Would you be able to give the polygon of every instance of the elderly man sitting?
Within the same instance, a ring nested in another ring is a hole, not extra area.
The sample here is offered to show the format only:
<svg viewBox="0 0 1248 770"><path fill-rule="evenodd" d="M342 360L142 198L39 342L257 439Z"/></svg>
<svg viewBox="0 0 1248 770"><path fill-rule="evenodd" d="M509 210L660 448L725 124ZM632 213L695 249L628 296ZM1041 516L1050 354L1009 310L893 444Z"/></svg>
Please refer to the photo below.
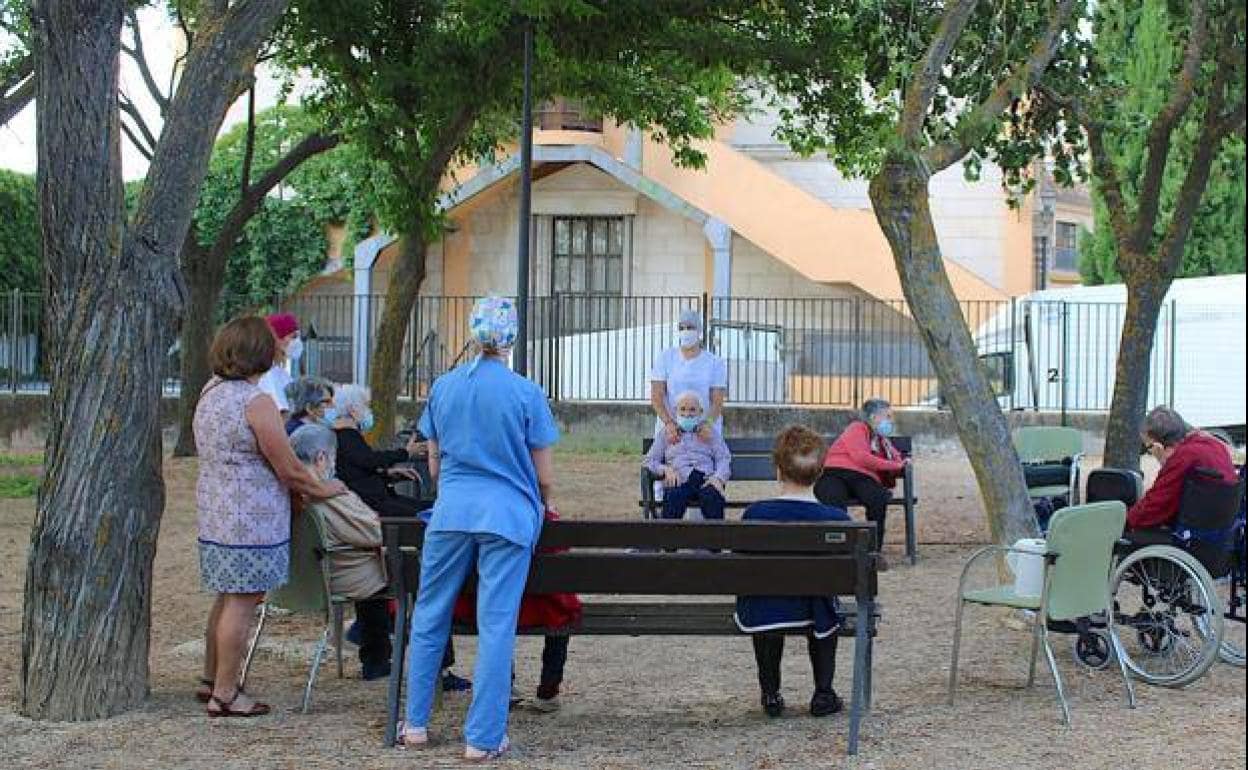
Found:
<svg viewBox="0 0 1248 770"><path fill-rule="evenodd" d="M385 592L387 583L382 552L382 531L379 516L352 491L336 497L308 502L302 514L319 516L327 547L351 546L353 550L330 550L330 591L354 600L360 636L359 652L363 679L370 680L389 677L391 649L389 617ZM333 431L320 425L303 425L290 436L295 455L321 479L333 478L337 442Z"/></svg>
<svg viewBox="0 0 1248 770"><path fill-rule="evenodd" d="M642 464L654 476L662 479L664 487L662 517L666 519L681 519L690 504L698 504L705 519L722 521L725 507L724 488L730 476L731 456L724 440L718 433L711 431L704 438L699 431L705 417L705 407L698 393L687 390L678 396L675 403L677 432L674 441L664 429L656 432L654 441Z"/></svg>

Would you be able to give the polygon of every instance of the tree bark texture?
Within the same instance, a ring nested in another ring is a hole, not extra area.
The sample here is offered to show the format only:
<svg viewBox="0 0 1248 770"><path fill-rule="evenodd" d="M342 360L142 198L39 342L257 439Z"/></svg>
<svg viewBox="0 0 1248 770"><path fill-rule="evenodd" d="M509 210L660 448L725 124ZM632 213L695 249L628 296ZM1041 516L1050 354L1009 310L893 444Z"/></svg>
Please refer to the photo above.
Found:
<svg viewBox="0 0 1248 770"><path fill-rule="evenodd" d="M1135 264L1132 282L1127 284L1127 303L1115 370L1115 381L1106 432L1104 462L1105 467L1138 469L1140 457L1140 433L1147 408L1151 369L1150 365L1157 325L1165 296L1171 282L1158 275L1145 275L1147 260L1138 258L1128 260Z"/></svg>
<svg viewBox="0 0 1248 770"><path fill-rule="evenodd" d="M199 395L211 374L207 358L214 330L217 307L224 285L228 260L246 225L260 210L269 192L307 159L336 147L342 139L337 134L310 134L280 159L254 184L247 187L227 216L213 243L206 247L199 243L193 224L184 242L180 258L183 278L188 288L189 301L180 339L182 355L180 364L181 386L178 416L179 431L173 454L179 458L197 454L192 427L193 418Z"/></svg>
<svg viewBox="0 0 1248 770"><path fill-rule="evenodd" d="M1010 430L978 359L977 350L945 270L929 206L928 172L918 155L894 151L871 181L869 190L875 214L892 250L905 296L938 377L941 392L950 407L958 434L974 470L985 506L993 539L1000 544L1036 534L1035 519L1018 457L1011 442Z"/></svg>
<svg viewBox="0 0 1248 770"><path fill-rule="evenodd" d="M51 343L49 412L44 475L38 495L24 595L20 711L29 717L79 721L110 716L136 706L147 694L152 562L165 497L161 476L160 393L165 355L181 314L184 296L175 255L185 236L212 145L241 66L246 69L286 4L277 0L253 0L229 10L197 38L146 179L132 226L126 228L120 163L117 83L124 0L43 0L34 6L39 104L36 120L38 153L37 182L45 263L46 332Z"/></svg>
<svg viewBox="0 0 1248 770"><path fill-rule="evenodd" d="M369 374L372 393L372 406L376 421L372 436L374 440L383 440L394 434L398 395L402 384L402 355L411 316L421 284L425 276L428 244L417 234L420 228L413 228L413 232L404 236L402 249L391 276L377 333Z"/></svg>

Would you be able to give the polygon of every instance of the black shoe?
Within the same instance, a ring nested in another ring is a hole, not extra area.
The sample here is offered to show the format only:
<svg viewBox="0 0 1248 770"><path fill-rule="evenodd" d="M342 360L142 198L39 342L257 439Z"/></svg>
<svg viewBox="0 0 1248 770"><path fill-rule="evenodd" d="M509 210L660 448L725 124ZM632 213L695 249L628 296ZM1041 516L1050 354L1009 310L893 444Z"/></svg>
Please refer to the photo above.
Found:
<svg viewBox="0 0 1248 770"><path fill-rule="evenodd" d="M379 679L388 678L391 673L391 666L389 661L381 663L362 664L362 679L366 681L371 681Z"/></svg>
<svg viewBox="0 0 1248 770"><path fill-rule="evenodd" d="M843 709L843 703L839 696L833 690L825 693L817 692L813 695L810 704L810 714L815 717L820 717L827 716L841 712Z"/></svg>
<svg viewBox="0 0 1248 770"><path fill-rule="evenodd" d="M761 704L766 714L770 717L778 717L783 714L785 707L785 702L782 696L778 691L774 693L764 693L761 698Z"/></svg>

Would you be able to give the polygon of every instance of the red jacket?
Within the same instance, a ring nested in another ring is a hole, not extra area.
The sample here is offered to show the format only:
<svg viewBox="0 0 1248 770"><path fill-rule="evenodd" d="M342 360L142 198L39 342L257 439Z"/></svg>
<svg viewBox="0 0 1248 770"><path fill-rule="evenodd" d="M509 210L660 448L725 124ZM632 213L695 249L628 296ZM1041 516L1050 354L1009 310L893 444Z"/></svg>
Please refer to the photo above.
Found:
<svg viewBox="0 0 1248 770"><path fill-rule="evenodd" d="M825 468L838 468L856 471L872 478L885 487L893 487L897 477L902 474L905 464L901 454L885 437L874 434L866 422L857 419L846 428L828 449L823 464Z"/></svg>
<svg viewBox="0 0 1248 770"><path fill-rule="evenodd" d="M562 593L558 594L523 594L517 624L519 628L533 627L546 628L558 628L575 624L580 620L582 613L582 606L577 594ZM476 620L475 594L465 591L458 597L453 610L453 620L460 623L475 624ZM556 510L548 509L545 514L545 521L559 520ZM550 549L542 552L557 552L561 549Z"/></svg>
<svg viewBox="0 0 1248 770"><path fill-rule="evenodd" d="M1177 515L1184 484L1190 472L1199 467L1217 470L1226 483L1236 483L1238 478L1227 446L1213 436L1200 431L1192 431L1176 445L1173 453L1162 466L1152 486L1139 501L1127 511L1127 528L1132 529L1153 528L1172 524Z"/></svg>

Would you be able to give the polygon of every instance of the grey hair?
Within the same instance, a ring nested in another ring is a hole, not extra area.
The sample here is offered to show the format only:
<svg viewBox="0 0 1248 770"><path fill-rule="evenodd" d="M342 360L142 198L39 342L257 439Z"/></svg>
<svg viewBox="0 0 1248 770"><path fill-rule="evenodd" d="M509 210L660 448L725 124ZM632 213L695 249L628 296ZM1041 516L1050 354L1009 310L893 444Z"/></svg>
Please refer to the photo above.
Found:
<svg viewBox="0 0 1248 770"><path fill-rule="evenodd" d="M706 411L706 406L700 394L692 390L685 390L677 395L672 405L679 405L680 402L688 398L692 398L698 405L700 410L704 412Z"/></svg>
<svg viewBox="0 0 1248 770"><path fill-rule="evenodd" d="M1166 406L1157 406L1146 415L1144 423L1144 433L1166 447L1172 447L1181 441L1191 430L1191 426L1174 410Z"/></svg>
<svg viewBox="0 0 1248 770"><path fill-rule="evenodd" d="M891 408L890 402L881 398L872 398L865 401L862 406L861 411L862 418L868 422L876 415Z"/></svg>
<svg viewBox="0 0 1248 770"><path fill-rule="evenodd" d="M286 385L284 391L290 405L292 416L299 417L306 415L310 408L318 406L327 397L332 397L334 392L331 384L326 380L320 377L306 376L297 379Z"/></svg>
<svg viewBox="0 0 1248 770"><path fill-rule="evenodd" d="M340 387L335 396L335 405L340 415L345 415L355 408L367 409L371 398L371 391L365 386L357 384L348 384Z"/></svg>
<svg viewBox="0 0 1248 770"><path fill-rule="evenodd" d="M315 462L318 455L324 453L333 461L336 455L336 438L334 432L324 426L318 425L305 424L297 429L290 437L291 446L298 459L305 464L309 465Z"/></svg>

